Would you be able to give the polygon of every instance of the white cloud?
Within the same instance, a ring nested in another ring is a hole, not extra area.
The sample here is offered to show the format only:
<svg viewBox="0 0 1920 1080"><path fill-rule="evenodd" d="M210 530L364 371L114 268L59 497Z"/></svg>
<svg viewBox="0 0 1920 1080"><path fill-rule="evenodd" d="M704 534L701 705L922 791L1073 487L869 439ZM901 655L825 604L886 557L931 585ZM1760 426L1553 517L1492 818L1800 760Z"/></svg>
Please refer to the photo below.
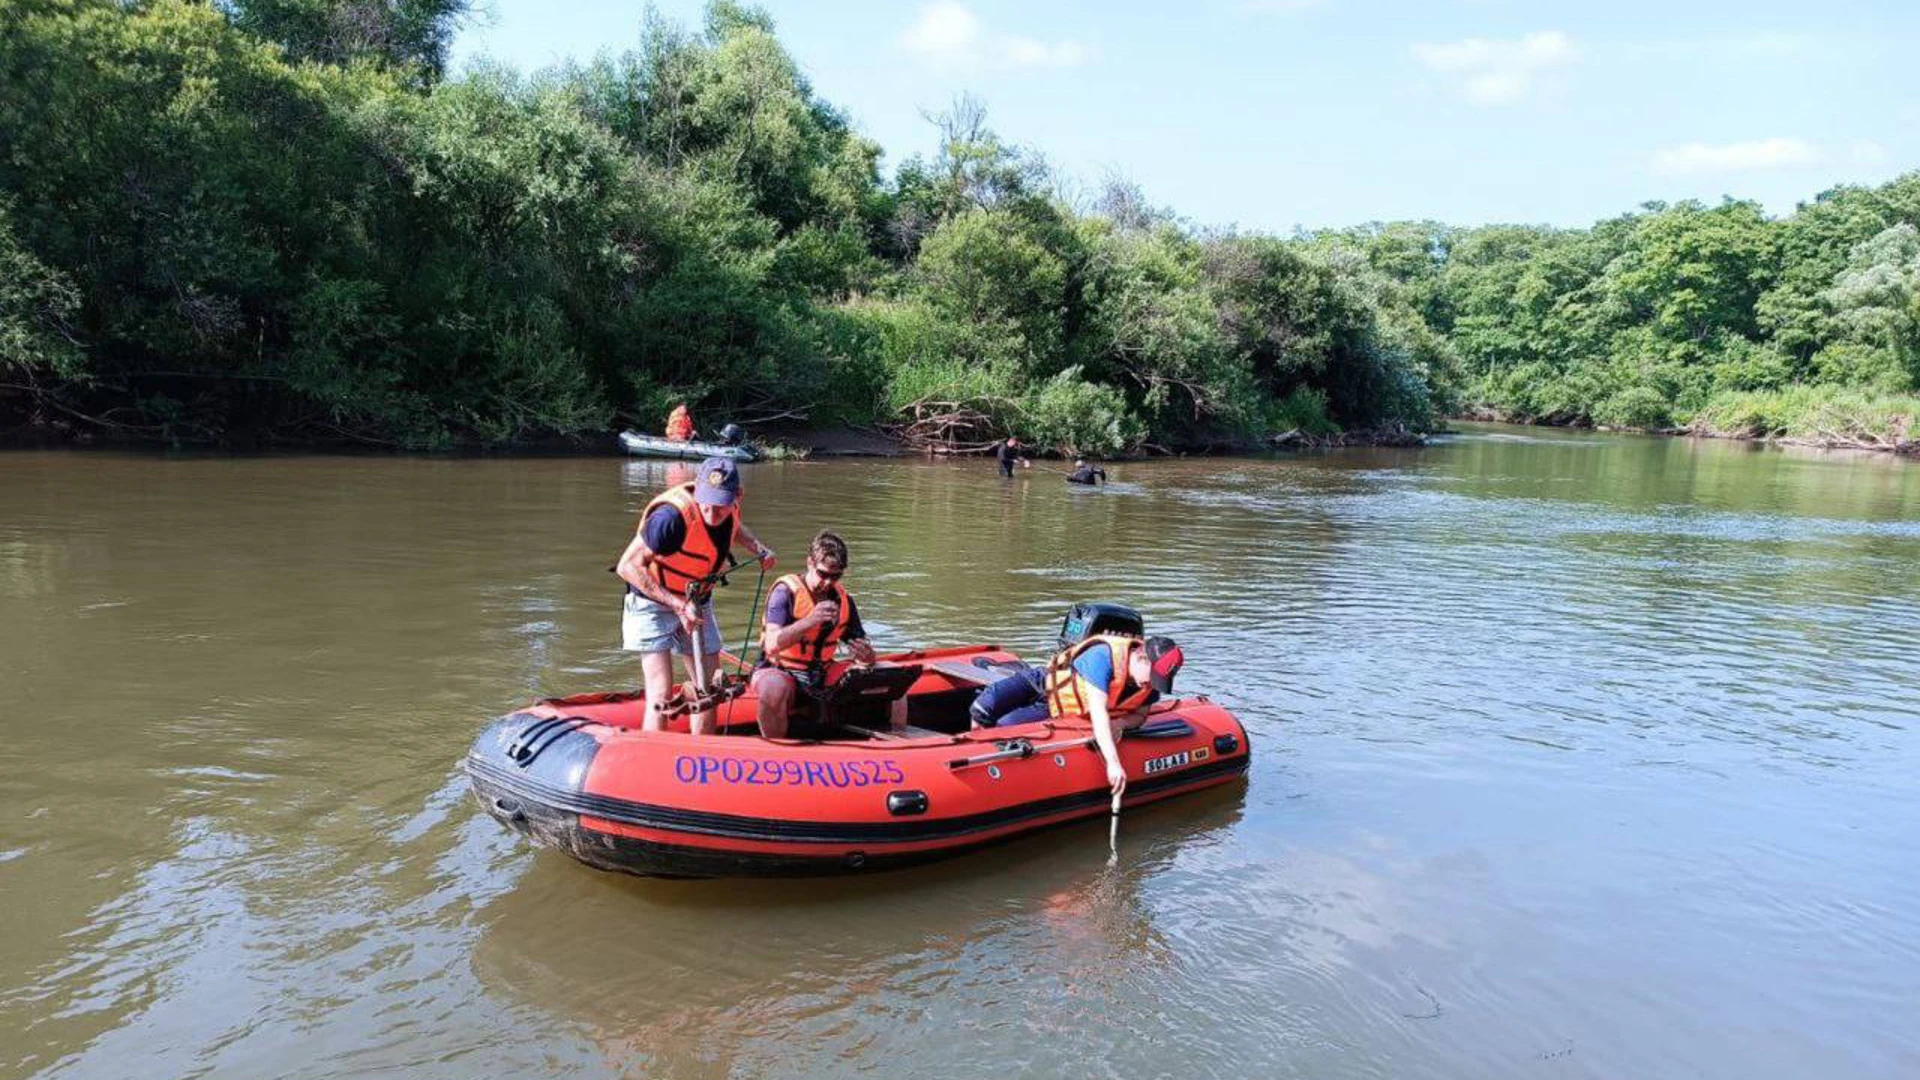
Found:
<svg viewBox="0 0 1920 1080"><path fill-rule="evenodd" d="M1413 45L1413 56L1432 71L1461 78L1461 90L1469 100L1486 105L1508 104L1521 100L1531 91L1536 74L1574 59L1574 48L1570 39L1559 31L1542 31L1511 40L1471 38L1451 43Z"/></svg>
<svg viewBox="0 0 1920 1080"><path fill-rule="evenodd" d="M1076 66L1084 59L1084 48L1073 40L1064 40L1051 45L1031 38L1016 36L1005 36L1000 41L1002 59L1011 66L1032 67L1067 67Z"/></svg>
<svg viewBox="0 0 1920 1080"><path fill-rule="evenodd" d="M908 51L945 66L970 66L976 62L980 30L979 19L961 3L939 2L923 6L915 22L902 34L901 45Z"/></svg>
<svg viewBox="0 0 1920 1080"><path fill-rule="evenodd" d="M989 61L1003 67L1074 67L1084 61L1087 51L1079 42L1067 39L1051 43L1020 35L999 35L989 40L978 17L965 5L947 0L921 6L916 20L901 34L900 47L942 69L972 70Z"/></svg>
<svg viewBox="0 0 1920 1080"><path fill-rule="evenodd" d="M1858 140L1851 147L1851 156L1856 164L1871 165L1877 165L1885 162L1888 157L1888 153L1884 146L1871 140Z"/></svg>
<svg viewBox="0 0 1920 1080"><path fill-rule="evenodd" d="M1803 140L1795 138L1775 137L1764 139L1720 144L1692 143L1660 150L1653 157L1651 167L1655 173L1666 175L1737 172L1816 163L1824 157L1819 149Z"/></svg>

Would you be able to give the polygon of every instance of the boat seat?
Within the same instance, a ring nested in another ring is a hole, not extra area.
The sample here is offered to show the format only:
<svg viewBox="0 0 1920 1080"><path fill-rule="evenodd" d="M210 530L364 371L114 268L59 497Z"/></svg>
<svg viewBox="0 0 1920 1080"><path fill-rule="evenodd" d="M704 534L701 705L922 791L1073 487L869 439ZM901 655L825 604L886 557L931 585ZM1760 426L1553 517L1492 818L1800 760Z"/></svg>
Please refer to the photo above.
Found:
<svg viewBox="0 0 1920 1080"><path fill-rule="evenodd" d="M888 727L870 728L852 724L840 724L841 729L862 738L882 740L903 740L936 737L947 737L945 733L912 725L896 731Z"/></svg>
<svg viewBox="0 0 1920 1080"><path fill-rule="evenodd" d="M983 687L1026 669L1026 665L1016 662L1002 661L983 666L956 659L922 661L922 665L925 669L937 672L964 684Z"/></svg>

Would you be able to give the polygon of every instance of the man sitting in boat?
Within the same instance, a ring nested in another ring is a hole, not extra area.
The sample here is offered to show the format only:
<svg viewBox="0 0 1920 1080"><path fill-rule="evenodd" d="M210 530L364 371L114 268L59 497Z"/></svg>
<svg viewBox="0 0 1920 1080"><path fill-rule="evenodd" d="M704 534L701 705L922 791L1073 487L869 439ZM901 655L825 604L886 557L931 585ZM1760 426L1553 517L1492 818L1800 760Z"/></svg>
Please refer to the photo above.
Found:
<svg viewBox="0 0 1920 1080"><path fill-rule="evenodd" d="M673 408L667 421L664 434L669 441L685 442L693 439L696 432L690 413L685 403L680 403Z"/></svg>
<svg viewBox="0 0 1920 1080"><path fill-rule="evenodd" d="M761 665L752 676L752 689L757 699L759 732L766 738L787 738L797 711L815 712L811 702L826 693L826 668L843 642L856 663L871 666L876 658L852 598L840 581L850 563L846 543L837 534L822 530L810 543L805 574L782 576L770 592L764 615ZM906 700L900 697L891 703L890 722L897 731L906 725Z"/></svg>
<svg viewBox="0 0 1920 1080"><path fill-rule="evenodd" d="M624 649L641 653L647 703L642 726L649 731L663 727L658 708L673 693L673 653L688 657L689 676L693 675L694 632L698 627L705 672L716 672L722 637L711 604L711 579L726 566L735 541L746 544L765 569L774 566L774 554L740 520L738 501L740 482L734 462L712 457L703 463L694 482L670 487L647 504L635 534L613 569L627 584L622 623ZM708 732L713 714L709 711L691 717L694 734Z"/></svg>

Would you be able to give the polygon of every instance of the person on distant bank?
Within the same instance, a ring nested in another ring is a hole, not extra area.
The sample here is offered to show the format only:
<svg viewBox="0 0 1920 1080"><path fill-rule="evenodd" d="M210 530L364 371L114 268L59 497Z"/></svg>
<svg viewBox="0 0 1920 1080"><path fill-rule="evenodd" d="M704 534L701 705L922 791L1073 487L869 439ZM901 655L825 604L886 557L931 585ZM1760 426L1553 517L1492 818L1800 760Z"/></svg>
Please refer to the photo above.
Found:
<svg viewBox="0 0 1920 1080"><path fill-rule="evenodd" d="M680 403L675 406L668 419L665 430L665 436L669 441L682 442L691 441L697 433L686 403Z"/></svg>
<svg viewBox="0 0 1920 1080"><path fill-rule="evenodd" d="M734 462L724 458L710 458L701 465L696 481L668 488L647 504L635 534L613 569L626 583L622 623L624 650L640 652L647 700L643 720L644 730L661 730L663 723L658 707L673 692L673 653L688 657L688 674L692 676L692 628L701 627L706 672L717 673L721 639L711 600L711 586L702 584L727 567L734 542L742 542L767 570L775 564L774 552L757 538L739 518L740 481ZM690 723L694 735L708 733L713 713L695 714Z"/></svg>
<svg viewBox="0 0 1920 1080"><path fill-rule="evenodd" d="M1001 477L1009 478L1013 476L1016 463L1023 467L1031 467L1031 462L1019 453L1021 446L1018 437L1010 436L997 447L996 455Z"/></svg>

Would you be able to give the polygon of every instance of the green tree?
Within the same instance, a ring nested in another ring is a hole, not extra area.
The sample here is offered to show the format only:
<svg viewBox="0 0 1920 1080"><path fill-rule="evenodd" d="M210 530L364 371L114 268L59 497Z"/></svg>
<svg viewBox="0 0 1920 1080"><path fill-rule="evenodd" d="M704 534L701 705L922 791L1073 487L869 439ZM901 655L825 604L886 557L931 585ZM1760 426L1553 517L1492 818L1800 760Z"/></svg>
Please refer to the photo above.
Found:
<svg viewBox="0 0 1920 1080"><path fill-rule="evenodd" d="M11 224L11 200L0 197L0 378L11 384L7 389L38 390L40 378L73 379L83 375L82 353L71 329L71 320L80 303L76 289L62 275L46 266L19 245Z"/></svg>
<svg viewBox="0 0 1920 1080"><path fill-rule="evenodd" d="M1049 237L1030 220L1012 212L975 208L949 220L925 242L913 273L919 291L937 312L977 331L984 350L971 359L988 362L1006 358L1038 373L1059 360L1063 349L1068 263L1047 246Z"/></svg>
<svg viewBox="0 0 1920 1080"><path fill-rule="evenodd" d="M1831 314L1838 342L1816 356L1816 365L1830 381L1894 391L1920 388L1920 230L1905 222L1890 227L1854 248L1846 268L1836 275L1833 285L1821 297Z"/></svg>
<svg viewBox="0 0 1920 1080"><path fill-rule="evenodd" d="M1774 279L1777 243L1758 203L1728 201L1711 209L1689 202L1649 215L1638 223L1630 248L1608 268L1609 287L1638 321L1648 323L1664 341L1703 343L1718 333L1756 335L1755 303Z"/></svg>
<svg viewBox="0 0 1920 1080"><path fill-rule="evenodd" d="M453 35L472 7L471 0L219 0L219 5L239 28L254 36L280 44L291 58L337 64L368 58L416 72L428 82L444 76Z"/></svg>

